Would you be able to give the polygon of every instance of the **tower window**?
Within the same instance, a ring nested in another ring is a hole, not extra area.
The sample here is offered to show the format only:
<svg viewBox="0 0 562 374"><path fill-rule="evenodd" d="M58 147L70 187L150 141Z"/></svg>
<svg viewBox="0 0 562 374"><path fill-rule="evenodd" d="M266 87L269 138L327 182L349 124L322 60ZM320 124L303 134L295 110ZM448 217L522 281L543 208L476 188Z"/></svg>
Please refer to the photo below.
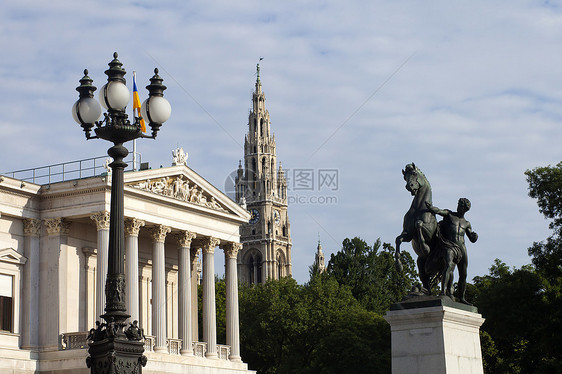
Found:
<svg viewBox="0 0 562 374"><path fill-rule="evenodd" d="M262 263L261 258L259 254L256 254L254 258L254 256L250 256L248 263L248 267L249 275L248 279L250 284L257 284L262 282Z"/></svg>

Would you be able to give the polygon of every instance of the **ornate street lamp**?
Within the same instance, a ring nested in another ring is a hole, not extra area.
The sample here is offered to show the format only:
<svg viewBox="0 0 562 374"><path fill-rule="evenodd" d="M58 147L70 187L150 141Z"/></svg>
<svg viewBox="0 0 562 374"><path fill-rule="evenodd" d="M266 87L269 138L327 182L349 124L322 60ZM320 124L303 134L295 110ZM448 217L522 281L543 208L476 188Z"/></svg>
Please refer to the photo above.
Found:
<svg viewBox="0 0 562 374"><path fill-rule="evenodd" d="M84 70L84 76L80 81L80 86L75 89L79 92L79 99L72 108L73 118L82 126L87 139L102 139L115 143L108 151L108 155L114 159L109 165L112 169L112 174L108 260L108 270L105 288L106 301L105 312L102 316L104 323L96 322L97 326L89 331L89 355L86 361L92 373L140 373L147 360L143 353L143 333L136 321L126 328L126 319L131 316L126 313L125 299L124 248L124 169L127 165L123 160L128 154L128 150L123 146L125 142L139 138L155 138L161 126L171 115L171 106L163 96L165 88L156 68L148 86L149 98L142 104L141 111L144 118L148 120L152 133L150 137L141 131L140 117L135 117L133 124L129 121L125 109L129 101L130 96L124 77L126 73L115 52L114 57L105 73L109 77L107 82L100 91L99 98L106 111L103 120L98 120L101 116L101 107L93 94L96 89L92 84L93 80L88 75L88 71ZM96 135L90 135L93 128Z"/></svg>

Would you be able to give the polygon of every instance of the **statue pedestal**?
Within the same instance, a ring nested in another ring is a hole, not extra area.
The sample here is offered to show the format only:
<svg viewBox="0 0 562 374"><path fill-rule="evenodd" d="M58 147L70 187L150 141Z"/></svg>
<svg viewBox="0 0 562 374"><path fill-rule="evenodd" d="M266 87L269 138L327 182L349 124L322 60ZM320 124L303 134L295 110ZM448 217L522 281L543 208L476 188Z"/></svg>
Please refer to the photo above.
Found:
<svg viewBox="0 0 562 374"><path fill-rule="evenodd" d="M480 344L479 329L484 320L474 307L454 302L449 297L441 297L419 296L401 303L393 304L390 311L384 317L391 327L392 373L437 374L483 374L482 354Z"/></svg>

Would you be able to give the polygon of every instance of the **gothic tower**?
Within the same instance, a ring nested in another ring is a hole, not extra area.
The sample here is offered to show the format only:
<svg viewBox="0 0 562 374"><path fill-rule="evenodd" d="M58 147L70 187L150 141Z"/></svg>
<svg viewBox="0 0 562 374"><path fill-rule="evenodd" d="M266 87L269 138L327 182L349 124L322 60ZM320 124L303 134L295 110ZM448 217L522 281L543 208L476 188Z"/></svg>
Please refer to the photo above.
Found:
<svg viewBox="0 0 562 374"><path fill-rule="evenodd" d="M280 162L277 168L275 138L270 129L270 117L265 105L265 97L260 79L260 68L257 64L257 78L252 98L252 109L249 115L248 126L249 130L244 143L244 167L240 161L236 182L236 202L246 206L251 215L249 223L242 226L240 235L243 247L238 256L238 272L240 281L251 284L265 283L267 279L279 279L280 277L292 275L291 258L291 245L290 225L287 212L287 183Z"/></svg>

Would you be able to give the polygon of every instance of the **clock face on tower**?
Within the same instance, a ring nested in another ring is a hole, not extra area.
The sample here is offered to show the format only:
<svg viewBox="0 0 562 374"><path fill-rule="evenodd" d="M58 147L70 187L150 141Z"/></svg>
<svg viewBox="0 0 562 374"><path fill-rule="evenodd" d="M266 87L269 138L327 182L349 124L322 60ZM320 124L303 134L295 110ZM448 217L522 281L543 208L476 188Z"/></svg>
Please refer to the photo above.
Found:
<svg viewBox="0 0 562 374"><path fill-rule="evenodd" d="M274 220L277 225L281 224L280 223L280 214L278 210L274 210Z"/></svg>
<svg viewBox="0 0 562 374"><path fill-rule="evenodd" d="M259 212L257 209L250 209L251 217L249 221L250 224L254 224L258 222L260 217Z"/></svg>

